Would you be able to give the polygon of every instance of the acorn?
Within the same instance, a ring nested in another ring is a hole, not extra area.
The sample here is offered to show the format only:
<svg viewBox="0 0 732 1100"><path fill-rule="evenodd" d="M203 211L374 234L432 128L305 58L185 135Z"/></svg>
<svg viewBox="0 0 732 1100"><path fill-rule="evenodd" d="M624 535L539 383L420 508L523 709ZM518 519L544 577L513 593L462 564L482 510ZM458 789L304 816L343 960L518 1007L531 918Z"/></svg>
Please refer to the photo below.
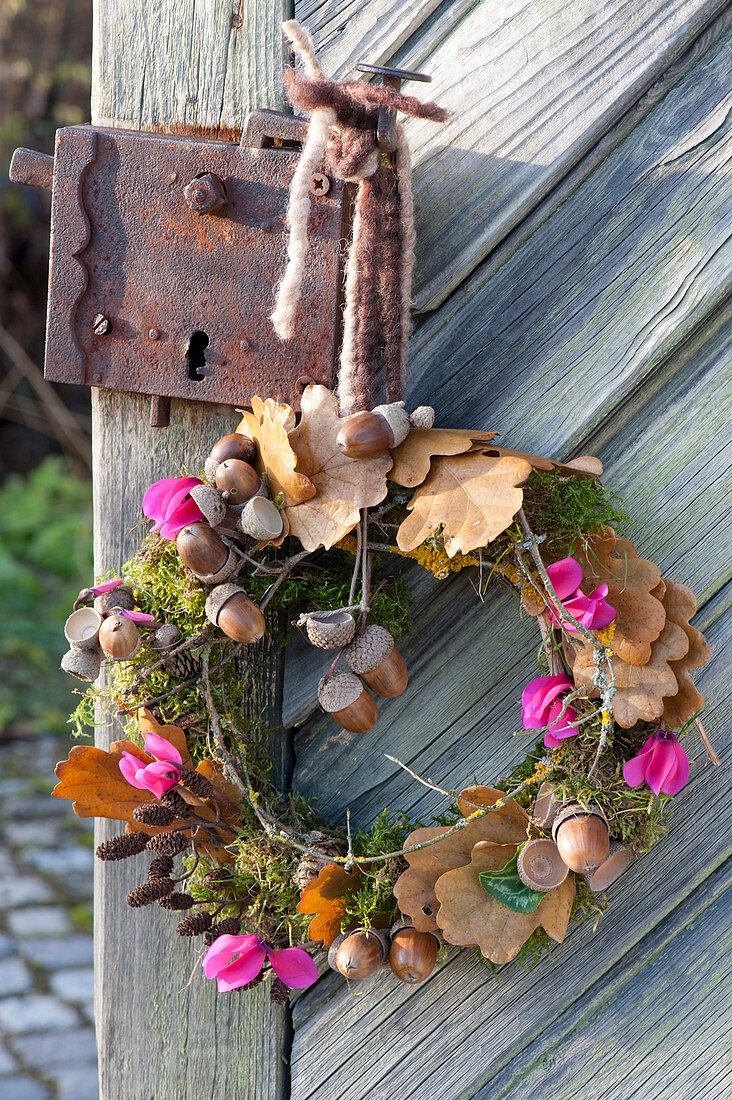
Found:
<svg viewBox="0 0 732 1100"><path fill-rule="evenodd" d="M234 551L227 547L219 535L205 523L199 522L183 528L176 537L176 545L182 561L203 583L216 584L228 578L237 566L237 560Z"/></svg>
<svg viewBox="0 0 732 1100"><path fill-rule="evenodd" d="M355 620L349 612L339 611L312 612L304 616L307 635L312 644L323 649L334 649L346 645L354 636L356 625Z"/></svg>
<svg viewBox="0 0 732 1100"><path fill-rule="evenodd" d="M139 650L141 642L139 632L134 622L121 614L110 614L103 621L99 631L99 642L104 653L109 660L117 661L131 659Z"/></svg>
<svg viewBox="0 0 732 1100"><path fill-rule="evenodd" d="M404 660L396 649L393 637L387 629L374 624L369 626L348 645L343 654L346 661L355 673L359 674L371 690L380 696L389 698L401 695L408 684L408 673Z"/></svg>
<svg viewBox="0 0 732 1100"><path fill-rule="evenodd" d="M527 842L519 853L517 861L518 874L521 881L535 891L546 892L560 885L566 879L569 869L561 856L556 843L548 838L538 838Z"/></svg>
<svg viewBox="0 0 732 1100"><path fill-rule="evenodd" d="M230 459L241 460L250 464L256 457L256 447L253 441L249 437L239 433L230 433L220 438L213 446L205 463L205 471L207 479L212 483L215 479L216 469L223 462Z"/></svg>
<svg viewBox="0 0 732 1100"><path fill-rule="evenodd" d="M63 655L60 666L62 670L80 680L90 682L96 679L99 674L102 658L101 649L88 650L72 647Z"/></svg>
<svg viewBox="0 0 732 1100"><path fill-rule="evenodd" d="M388 934L380 930L373 929L352 931L345 936L335 951L335 967L345 978L356 980L364 979L377 970L384 960L388 951Z"/></svg>
<svg viewBox="0 0 732 1100"><path fill-rule="evenodd" d="M435 419L435 410L429 406L420 406L413 411L409 416L410 423L413 427L423 429L432 429Z"/></svg>
<svg viewBox="0 0 732 1100"><path fill-rule="evenodd" d="M583 876L589 888L594 892L604 891L620 876L635 859L633 852L619 841L611 841L608 856L593 873L588 873Z"/></svg>
<svg viewBox="0 0 732 1100"><path fill-rule="evenodd" d="M607 859L609 852L609 835L607 823L598 806L586 811L579 803L566 805L557 815L552 828L552 833L562 859L572 871L582 874L592 873Z"/></svg>
<svg viewBox="0 0 732 1100"><path fill-rule="evenodd" d="M359 459L371 457L397 446L406 438L410 428L410 421L402 402L378 406L372 411L363 411L350 415L344 422L337 435L336 443L340 451L350 458Z"/></svg>
<svg viewBox="0 0 732 1100"><path fill-rule="evenodd" d="M318 692L318 699L323 710L331 714L344 729L356 733L368 732L374 725L378 716L376 702L354 673L338 672L320 681Z"/></svg>
<svg viewBox="0 0 732 1100"><path fill-rule="evenodd" d="M265 495L253 495L244 506L237 524L243 533L260 541L268 541L276 539L282 534L284 523L282 515L275 505Z"/></svg>
<svg viewBox="0 0 732 1100"><path fill-rule="evenodd" d="M94 599L94 607L102 616L116 608L122 608L128 610L134 610L135 606L135 600L133 590L127 586L121 585L105 593L102 593Z"/></svg>
<svg viewBox="0 0 732 1100"><path fill-rule="evenodd" d="M555 786L550 782L544 781L539 788L532 812L533 819L540 828L548 830L550 829L558 813L563 807L564 803L555 796Z"/></svg>
<svg viewBox="0 0 732 1100"><path fill-rule="evenodd" d="M211 527L216 527L224 521L227 513L226 503L217 489L210 485L201 484L193 487L189 494L202 513Z"/></svg>
<svg viewBox="0 0 732 1100"><path fill-rule="evenodd" d="M392 971L400 981L410 984L421 982L429 976L434 968L441 941L435 933L418 931L407 918L396 922L391 931L391 944L389 960Z"/></svg>
<svg viewBox="0 0 732 1100"><path fill-rule="evenodd" d="M102 615L92 607L82 607L75 611L67 618L64 628L65 637L72 647L84 650L93 650L98 649L98 640L100 628L102 624Z"/></svg>
<svg viewBox="0 0 732 1100"><path fill-rule="evenodd" d="M254 468L245 461L237 459L227 459L218 466L215 473L215 484L225 502L231 507L237 507L242 506L260 490L260 478Z"/></svg>
<svg viewBox="0 0 732 1100"><path fill-rule="evenodd" d="M218 585L210 593L206 601L205 610L210 621L216 625L230 638L241 643L250 644L257 641L263 637L266 627L264 616L259 608L247 596L244 590L232 583Z"/></svg>

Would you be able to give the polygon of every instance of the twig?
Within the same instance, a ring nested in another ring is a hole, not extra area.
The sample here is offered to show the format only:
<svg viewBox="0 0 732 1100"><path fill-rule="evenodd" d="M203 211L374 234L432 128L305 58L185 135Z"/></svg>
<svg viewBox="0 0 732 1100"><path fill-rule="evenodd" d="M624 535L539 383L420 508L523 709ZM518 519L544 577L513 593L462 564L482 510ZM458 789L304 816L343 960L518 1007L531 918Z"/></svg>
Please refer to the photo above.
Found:
<svg viewBox="0 0 732 1100"><path fill-rule="evenodd" d="M267 591L260 605L260 610L263 611L274 595L279 586L300 561L309 555L310 551L304 551L294 555L285 562L278 577Z"/></svg>
<svg viewBox="0 0 732 1100"><path fill-rule="evenodd" d="M715 766L721 766L722 762L715 750L701 721L699 718L695 718L694 723L710 760Z"/></svg>
<svg viewBox="0 0 732 1100"><path fill-rule="evenodd" d="M351 826L351 812L349 807L346 812L348 849L347 852L347 861L345 865L346 871L350 871L353 865L354 860L353 845Z"/></svg>
<svg viewBox="0 0 732 1100"><path fill-rule="evenodd" d="M132 708L122 708L117 710L116 716L133 714L137 710L143 708L147 709L158 704L168 698L196 684L202 678L202 672L199 672L193 677L183 682L172 689L152 699L137 704ZM242 647L241 642L221 661L210 670L213 673L225 665L234 658ZM204 655L207 661L208 655L208 650Z"/></svg>
<svg viewBox="0 0 732 1100"><path fill-rule="evenodd" d="M360 522L356 526L356 549L354 567L349 592L348 604L351 605L354 603L358 576L361 565L362 539L361 525Z"/></svg>
<svg viewBox="0 0 732 1100"><path fill-rule="evenodd" d="M202 632L195 636L187 639L166 652L164 656L151 665L140 671L136 677L134 684L127 688L123 694L123 698L127 698L135 689L138 686L149 678L153 672L165 664L168 660L177 655L181 652L195 645L204 641L212 633L212 628L206 628Z"/></svg>

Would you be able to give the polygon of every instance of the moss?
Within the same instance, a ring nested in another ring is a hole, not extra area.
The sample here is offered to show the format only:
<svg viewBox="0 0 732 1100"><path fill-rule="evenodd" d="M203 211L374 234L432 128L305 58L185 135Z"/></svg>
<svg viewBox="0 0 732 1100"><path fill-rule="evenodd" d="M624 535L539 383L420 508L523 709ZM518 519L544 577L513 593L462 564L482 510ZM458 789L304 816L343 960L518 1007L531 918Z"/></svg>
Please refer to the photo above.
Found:
<svg viewBox="0 0 732 1100"><path fill-rule="evenodd" d="M546 535L544 546L551 550L551 555L558 556L569 552L577 539L610 526L621 532L627 525L630 519L621 506L619 497L604 486L595 478L578 476L563 477L557 474L535 469L524 486L523 507L532 530Z"/></svg>

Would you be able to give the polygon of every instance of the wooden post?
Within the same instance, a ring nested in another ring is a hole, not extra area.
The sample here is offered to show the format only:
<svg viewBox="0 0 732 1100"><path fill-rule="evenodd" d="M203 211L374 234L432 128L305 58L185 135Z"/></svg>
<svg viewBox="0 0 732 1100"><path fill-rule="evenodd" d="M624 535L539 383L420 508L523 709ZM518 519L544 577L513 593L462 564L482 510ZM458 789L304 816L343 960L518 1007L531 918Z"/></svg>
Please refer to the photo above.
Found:
<svg viewBox="0 0 732 1100"><path fill-rule="evenodd" d="M175 935L175 915L152 907L134 915L126 906L125 895L142 877L142 861L132 860L119 864L97 864L95 888L96 1014L102 1100L195 1100L206 1095L244 1100L279 1100L288 1094L290 1021L287 1010L270 1006L267 990L219 995L197 970L188 981L200 954L200 942L180 939ZM292 14L288 0L216 0L196 6L182 0L95 0L92 123L237 138L246 114L252 106L281 108L282 49L279 23ZM150 397L105 391L93 391L95 567L98 574L119 566L136 551L142 538L141 503L145 488L155 479L199 467L210 443L235 425L235 415L229 407L172 401L170 428L150 427ZM278 650L262 653L257 699L252 701L274 727L280 726L282 672ZM286 735L277 737L279 781L289 782L290 749ZM120 735L119 727L100 728L97 743L103 747ZM99 822L98 842L120 829L112 823Z"/></svg>

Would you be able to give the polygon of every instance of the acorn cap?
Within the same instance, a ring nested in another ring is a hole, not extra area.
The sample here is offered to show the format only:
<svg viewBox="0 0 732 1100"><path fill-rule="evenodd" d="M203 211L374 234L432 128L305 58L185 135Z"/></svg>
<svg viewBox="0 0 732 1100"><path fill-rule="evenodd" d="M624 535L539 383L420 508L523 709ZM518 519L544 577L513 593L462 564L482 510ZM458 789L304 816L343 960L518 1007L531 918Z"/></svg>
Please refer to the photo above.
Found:
<svg viewBox="0 0 732 1100"><path fill-rule="evenodd" d="M580 803L571 803L565 805L557 814L554 820L552 828L552 837L556 841L558 831L562 824L566 821L572 818L590 816L594 816L600 818L607 826L607 821L600 807L594 804L590 804L586 810Z"/></svg>
<svg viewBox="0 0 732 1100"><path fill-rule="evenodd" d="M181 633L178 627L174 624L165 623L154 632L153 639L153 645L155 649L162 651L173 648L181 638Z"/></svg>
<svg viewBox="0 0 732 1100"><path fill-rule="evenodd" d="M102 621L102 615L92 607L81 607L72 613L65 622L64 631L67 640L71 646L80 649L93 650L98 648L98 636Z"/></svg>
<svg viewBox="0 0 732 1100"><path fill-rule="evenodd" d="M191 570L197 578L203 583L209 585L214 585L219 584L224 581L235 572L239 564L237 556L233 549L228 547L228 555L222 567L216 573L204 575Z"/></svg>
<svg viewBox="0 0 732 1100"><path fill-rule="evenodd" d="M620 876L635 859L633 852L619 841L611 841L608 856L594 872L583 875L584 879L588 886L593 892L604 891Z"/></svg>
<svg viewBox="0 0 732 1100"><path fill-rule="evenodd" d="M377 667L391 652L395 645L393 637L387 629L381 626L373 624L369 626L350 643L344 651L344 658L353 671L359 674L368 673Z"/></svg>
<svg viewBox="0 0 732 1100"><path fill-rule="evenodd" d="M100 649L90 650L85 650L72 647L63 655L60 666L62 670L80 680L90 682L96 679L99 674L102 658L102 653Z"/></svg>
<svg viewBox="0 0 732 1100"><path fill-rule="evenodd" d="M215 474L220 462L217 458L210 456L205 459L204 470L205 476L210 485L214 487L215 481Z"/></svg>
<svg viewBox="0 0 732 1100"><path fill-rule="evenodd" d="M135 606L135 599L133 590L127 586L121 585L114 589L101 594L94 599L94 607L99 613L103 615L109 612L116 607L122 608L128 610L134 610Z"/></svg>
<svg viewBox="0 0 732 1100"><path fill-rule="evenodd" d="M310 642L319 648L328 649L340 648L350 642L353 637L356 625L353 617L349 612L339 611L312 612L305 616L306 629Z"/></svg>
<svg viewBox="0 0 732 1100"><path fill-rule="evenodd" d="M432 429L435 419L435 410L429 406L420 406L413 411L409 417L413 427L421 429Z"/></svg>
<svg viewBox="0 0 732 1100"><path fill-rule="evenodd" d="M283 530L284 523L282 515L275 505L264 495L260 495L262 484L260 480L260 491L247 501L242 510L237 525L244 534L261 541L267 541L278 538Z"/></svg>
<svg viewBox="0 0 732 1100"><path fill-rule="evenodd" d="M553 783L549 781L544 781L539 788L532 812L532 816L539 827L546 830L550 829L557 815L564 806L562 800L557 798L555 794L556 789Z"/></svg>
<svg viewBox="0 0 732 1100"><path fill-rule="evenodd" d="M555 842L547 838L539 838L527 842L519 853L517 861L517 871L522 882L533 890L546 892L560 885L566 879L569 869L562 859Z"/></svg>
<svg viewBox="0 0 732 1100"><path fill-rule="evenodd" d="M206 600L205 605L205 611L208 618L214 625L217 625L218 615L225 603L234 595L239 594L246 596L245 590L233 583L225 583L213 588Z"/></svg>
<svg viewBox="0 0 732 1100"><path fill-rule="evenodd" d="M347 931L337 935L330 945L328 952L328 965L332 970L337 971L338 969L336 959L338 949L343 941L345 940L350 933Z"/></svg>
<svg viewBox="0 0 732 1100"><path fill-rule="evenodd" d="M399 446L406 438L410 429L410 420L404 406L404 401L395 403L377 406L372 411L377 414L381 415L388 423L394 438L393 448Z"/></svg>
<svg viewBox="0 0 732 1100"><path fill-rule="evenodd" d="M226 515L227 509L226 504L217 489L210 485L201 484L193 487L189 494L201 511L211 527L216 527L222 522Z"/></svg>
<svg viewBox="0 0 732 1100"><path fill-rule="evenodd" d="M320 681L318 691L318 700L323 710L329 713L339 712L354 703L365 689L357 676L348 672L336 672L328 678L324 678Z"/></svg>

